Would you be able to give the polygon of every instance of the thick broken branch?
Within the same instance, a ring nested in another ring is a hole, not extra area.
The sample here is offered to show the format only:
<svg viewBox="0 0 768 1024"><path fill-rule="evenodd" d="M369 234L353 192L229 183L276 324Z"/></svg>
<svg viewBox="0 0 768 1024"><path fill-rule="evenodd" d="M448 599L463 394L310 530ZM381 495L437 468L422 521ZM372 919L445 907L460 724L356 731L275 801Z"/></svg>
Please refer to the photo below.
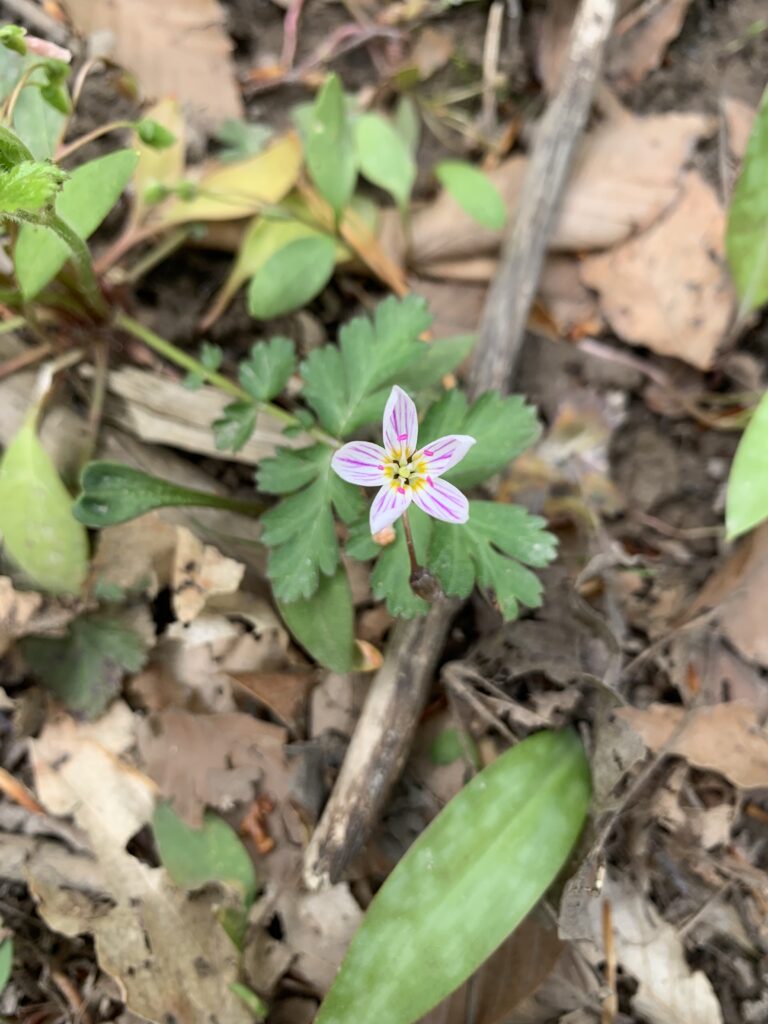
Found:
<svg viewBox="0 0 768 1024"><path fill-rule="evenodd" d="M517 218L489 294L480 341L474 357L470 388L473 398L492 388L506 393L515 370L547 243L554 221L576 143L585 125L603 59L605 45L615 14L617 0L583 0L574 28L562 83L539 128L524 185ZM441 600L424 618L398 624L389 640L385 662L374 679L338 780L304 857L304 884L316 890L337 882L368 835L406 759L415 727L428 694L434 668L458 602Z"/></svg>

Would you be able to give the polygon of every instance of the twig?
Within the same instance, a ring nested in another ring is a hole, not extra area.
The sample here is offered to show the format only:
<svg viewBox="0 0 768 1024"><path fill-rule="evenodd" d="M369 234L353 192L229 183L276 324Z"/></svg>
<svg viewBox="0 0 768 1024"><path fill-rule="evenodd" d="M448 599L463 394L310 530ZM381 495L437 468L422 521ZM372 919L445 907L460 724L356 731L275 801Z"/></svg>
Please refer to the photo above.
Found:
<svg viewBox="0 0 768 1024"><path fill-rule="evenodd" d="M602 906L602 922L603 942L606 966L606 985L607 991L603 1001L601 1020L601 1024L614 1024L618 1011L617 976L617 965L610 900L604 899Z"/></svg>
<svg viewBox="0 0 768 1024"><path fill-rule="evenodd" d="M306 852L304 862L304 881L309 889L316 890L334 884L361 847L405 761L420 713L425 703L429 684L453 614L460 604L453 601L436 603L424 618L397 622L390 639L383 666L375 676L331 797Z"/></svg>
<svg viewBox="0 0 768 1024"><path fill-rule="evenodd" d="M504 11L504 0L494 0L489 11L482 58L483 81L481 120L481 131L485 137L490 138L496 130L497 122L496 94L499 58Z"/></svg>
<svg viewBox="0 0 768 1024"><path fill-rule="evenodd" d="M583 0L573 35L566 73L537 138L524 187L516 226L490 291L484 319L489 324L475 353L469 390L474 398L491 388L506 392L516 365L522 338L541 269L543 253L577 137L583 127L603 57L605 43L615 11L615 0ZM437 601L425 617L396 625L389 640L384 664L375 676L334 789L305 854L303 876L308 889L317 890L337 881L363 844L407 756L410 743L430 686L435 665L459 601ZM509 298L518 282L525 283L527 298Z"/></svg>
<svg viewBox="0 0 768 1024"><path fill-rule="evenodd" d="M565 182L578 140L585 126L603 59L605 47L616 12L617 0L582 0L573 28L566 64L560 87L537 128L534 146L523 187L513 229L503 248L499 268L490 290L472 366L471 382L476 393L498 387L499 380L505 380L517 358L535 294L547 245L555 223Z"/></svg>

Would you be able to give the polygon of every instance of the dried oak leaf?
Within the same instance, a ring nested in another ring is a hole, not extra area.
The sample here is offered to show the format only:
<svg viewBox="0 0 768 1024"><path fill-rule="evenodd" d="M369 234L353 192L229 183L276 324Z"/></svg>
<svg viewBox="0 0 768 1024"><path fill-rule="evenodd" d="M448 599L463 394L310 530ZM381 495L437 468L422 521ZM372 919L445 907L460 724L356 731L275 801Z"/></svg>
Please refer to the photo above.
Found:
<svg viewBox="0 0 768 1024"><path fill-rule="evenodd" d="M645 346L662 355L676 357L702 370L710 368L730 322L734 303L734 293L726 270L724 249L725 213L711 187L695 172L689 172L685 179L681 197L670 213L643 233L606 253L585 258L581 265L581 279L599 293L602 311L616 333L628 343Z"/></svg>
<svg viewBox="0 0 768 1024"><path fill-rule="evenodd" d="M101 721L85 726L66 716L48 724L30 747L38 797L52 814L72 816L88 837L93 855L90 887L79 870L71 880L67 868L81 859L31 859L27 866L27 880L42 916L51 928L68 936L93 933L99 965L117 981L130 1010L150 1020L174 1019L192 1024L208 1024L215 1017L236 1024L246 1024L252 1017L229 989L238 976L237 951L215 917L214 908L204 895L192 899L172 885L163 869L150 868L126 852L126 842L151 819L157 789L151 780L118 757L133 740L134 717L124 704L117 703Z"/></svg>
<svg viewBox="0 0 768 1024"><path fill-rule="evenodd" d="M681 173L699 139L711 132L711 120L704 115L669 113L640 117L617 109L586 136L571 173L549 247L551 251L577 252L614 246L654 223L674 202L679 195ZM497 254L504 233L484 228L466 214L449 194L443 191L435 201L412 215L410 262L424 276L440 276L430 268L436 262ZM511 216L515 212L528 162L526 157L514 156L489 175L500 191Z"/></svg>
<svg viewBox="0 0 768 1024"><path fill-rule="evenodd" d="M746 790L768 787L768 735L753 708L739 701L699 707L689 711L676 705L654 704L644 709L627 707L615 711L616 716L626 722L638 733L649 748L655 752L664 747L668 753L682 757L695 767L716 772L726 777L736 786Z"/></svg>
<svg viewBox="0 0 768 1024"><path fill-rule="evenodd" d="M173 607L179 621L188 623L201 613L209 598L215 595L230 594L236 591L240 585L245 571L244 565L224 556L213 546L205 545L186 528L177 526L177 541L172 572Z"/></svg>
<svg viewBox="0 0 768 1024"><path fill-rule="evenodd" d="M287 732L281 728L239 712L204 715L171 708L148 716L138 727L138 743L141 761L147 773L158 785L163 796L171 800L177 813L191 826L200 826L206 806L226 810L239 802L251 802L255 785L276 803L288 790L288 771L283 752Z"/></svg>

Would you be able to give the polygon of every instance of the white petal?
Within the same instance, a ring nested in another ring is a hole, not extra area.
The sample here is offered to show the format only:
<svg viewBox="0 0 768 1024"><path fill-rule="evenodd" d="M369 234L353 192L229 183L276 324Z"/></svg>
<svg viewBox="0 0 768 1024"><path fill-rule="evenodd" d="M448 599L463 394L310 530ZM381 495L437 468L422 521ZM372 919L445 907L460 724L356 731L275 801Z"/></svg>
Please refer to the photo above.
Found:
<svg viewBox="0 0 768 1024"><path fill-rule="evenodd" d="M468 500L460 490L446 481L429 477L425 487L419 489L413 496L414 503L425 512L434 518L451 523L466 523L469 517Z"/></svg>
<svg viewBox="0 0 768 1024"><path fill-rule="evenodd" d="M411 487L393 488L389 482L379 490L371 506L370 513L370 530L374 535L397 520L407 509L413 497L413 491Z"/></svg>
<svg viewBox="0 0 768 1024"><path fill-rule="evenodd" d="M384 447L389 452L398 452L404 449L413 452L416 446L418 435L418 418L415 404L401 387L395 386L392 390L385 409L383 420L383 428Z"/></svg>
<svg viewBox="0 0 768 1024"><path fill-rule="evenodd" d="M360 441L346 444L333 455L331 466L338 475L347 482L364 486L380 486L386 478L383 471L386 453L380 446L367 442Z"/></svg>
<svg viewBox="0 0 768 1024"><path fill-rule="evenodd" d="M461 461L468 451L477 441L472 437L467 435L448 435L428 444L414 455L414 462L423 459L427 462L427 474L433 477L439 477Z"/></svg>

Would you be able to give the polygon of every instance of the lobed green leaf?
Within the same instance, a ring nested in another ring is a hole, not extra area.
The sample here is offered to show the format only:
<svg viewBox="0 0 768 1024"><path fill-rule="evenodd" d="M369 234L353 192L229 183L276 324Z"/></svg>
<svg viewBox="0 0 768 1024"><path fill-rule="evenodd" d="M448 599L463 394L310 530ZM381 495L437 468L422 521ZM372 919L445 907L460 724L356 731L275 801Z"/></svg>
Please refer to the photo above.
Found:
<svg viewBox="0 0 768 1024"><path fill-rule="evenodd" d="M295 369L296 363L295 347L293 342L285 337L277 336L266 342L260 341L253 345L248 359L241 362L239 369L239 379L242 387L258 401L267 401L280 393Z"/></svg>
<svg viewBox="0 0 768 1024"><path fill-rule="evenodd" d="M0 173L0 215L21 213L32 214L42 214L50 207L68 177L66 172L52 164L26 161L15 165Z"/></svg>

